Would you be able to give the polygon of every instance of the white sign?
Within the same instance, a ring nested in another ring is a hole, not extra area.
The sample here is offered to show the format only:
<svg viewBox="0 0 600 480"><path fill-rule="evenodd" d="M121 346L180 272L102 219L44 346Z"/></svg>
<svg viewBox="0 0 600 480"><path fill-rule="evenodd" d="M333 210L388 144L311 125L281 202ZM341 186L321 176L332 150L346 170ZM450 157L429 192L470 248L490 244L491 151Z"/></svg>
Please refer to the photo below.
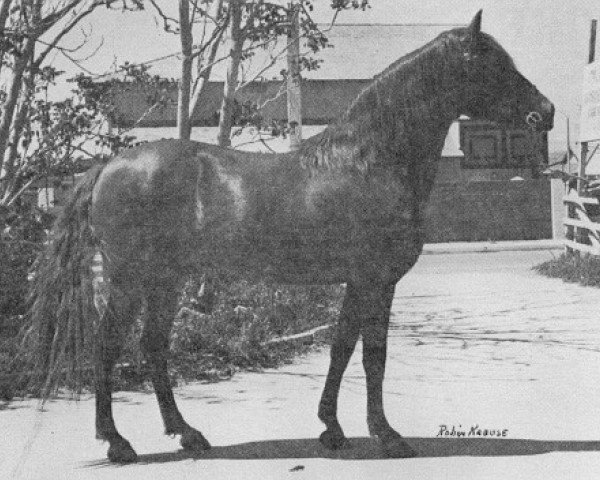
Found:
<svg viewBox="0 0 600 480"><path fill-rule="evenodd" d="M582 107L580 129L580 142L588 142L600 139L600 62L594 62L586 66L584 72Z"/></svg>

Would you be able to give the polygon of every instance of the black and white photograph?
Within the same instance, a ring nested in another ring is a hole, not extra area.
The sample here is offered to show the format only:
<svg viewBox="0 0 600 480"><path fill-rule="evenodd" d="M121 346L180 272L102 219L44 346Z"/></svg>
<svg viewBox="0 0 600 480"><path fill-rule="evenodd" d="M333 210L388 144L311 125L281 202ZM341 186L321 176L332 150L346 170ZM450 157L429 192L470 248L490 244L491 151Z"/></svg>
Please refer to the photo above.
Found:
<svg viewBox="0 0 600 480"><path fill-rule="evenodd" d="M591 0L105 0L0 0L0 478L9 480L288 479L497 479L598 479L600 471L600 4Z"/></svg>

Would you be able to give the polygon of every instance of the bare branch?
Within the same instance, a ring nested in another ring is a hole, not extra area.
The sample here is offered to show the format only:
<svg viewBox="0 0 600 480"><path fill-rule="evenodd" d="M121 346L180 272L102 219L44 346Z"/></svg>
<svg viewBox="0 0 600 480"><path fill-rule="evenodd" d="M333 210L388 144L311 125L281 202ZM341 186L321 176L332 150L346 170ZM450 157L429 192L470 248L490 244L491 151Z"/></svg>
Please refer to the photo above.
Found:
<svg viewBox="0 0 600 480"><path fill-rule="evenodd" d="M173 33L179 33L181 28L180 21L173 17L168 16L160 7L156 2L156 0L149 0L152 5L163 22L163 28L166 32ZM180 25L179 28L173 28L171 24Z"/></svg>
<svg viewBox="0 0 600 480"><path fill-rule="evenodd" d="M268 139L265 139L260 131L258 131L256 136L254 138L256 139L251 140L235 145L234 149L238 149L244 146L251 145L258 143L260 143L272 153L276 153L276 151L267 144L267 140L274 140L274 138L272 137Z"/></svg>
<svg viewBox="0 0 600 480"><path fill-rule="evenodd" d="M76 66L82 71L93 77L98 78L104 75L105 74L99 74L88 69L81 64L80 61L74 58L67 52L61 49L57 50L68 60Z"/></svg>
<svg viewBox="0 0 600 480"><path fill-rule="evenodd" d="M66 5L41 18L39 24L35 26L37 31L35 32L36 36L40 36L53 26L82 3L85 0L72 0L66 3ZM94 9L98 6L105 3L103 0L95 0L92 5Z"/></svg>
<svg viewBox="0 0 600 480"><path fill-rule="evenodd" d="M160 102L156 102L145 111L138 119L129 129L125 129L122 133L126 133L139 126L142 121L147 117L155 110L162 105L161 104Z"/></svg>
<svg viewBox="0 0 600 480"><path fill-rule="evenodd" d="M6 201L3 200L3 204L10 206L30 187L33 183L41 178L40 176L35 176L27 181L18 191L13 194L8 193Z"/></svg>
<svg viewBox="0 0 600 480"><path fill-rule="evenodd" d="M198 67L199 73L196 78L192 91L192 96L189 107L189 112L190 118L192 117L204 88L210 76L212 70L212 66L202 69L199 62ZM217 53L220 42L225 31L224 27L220 33L219 37L213 40L207 61L209 65L213 63Z"/></svg>
<svg viewBox="0 0 600 480"><path fill-rule="evenodd" d="M208 22L208 18L204 16L203 18L202 25L202 30L201 32L199 44L202 45L205 43ZM192 24L194 24L195 20L196 13L197 3L198 0L194 0L192 8L192 12L190 22Z"/></svg>
<svg viewBox="0 0 600 480"><path fill-rule="evenodd" d="M226 60L231 56L228 54L220 57L204 66L198 73L200 75L206 70L213 67L213 66ZM267 45L274 40L270 39L265 41L244 49L242 49L242 56L252 51ZM168 58L174 56L179 55L179 53L173 54L165 58Z"/></svg>
<svg viewBox="0 0 600 480"><path fill-rule="evenodd" d="M193 10L191 19L191 23L193 23L195 19L195 12L199 13L204 18L210 19L215 25L219 24L220 13L222 2L221 0L218 0L219 7L215 9L216 14L212 14L207 10L202 8L197 5L198 0L193 0Z"/></svg>
<svg viewBox="0 0 600 480"><path fill-rule="evenodd" d="M281 50L276 54L272 56L270 61L260 70L257 72L251 80L246 81L239 85L237 89L238 91L245 87L254 81L262 75L266 71L272 67L289 49L293 43L295 39L303 38L305 36L303 34L299 34L296 38L291 38ZM268 41L269 44L272 40L272 39ZM257 46L253 48L259 48Z"/></svg>
<svg viewBox="0 0 600 480"><path fill-rule="evenodd" d="M104 44L104 38L102 37L99 44L94 48L94 50L84 57L76 59L76 62L81 63L79 62L84 62L95 56L97 52L101 49ZM66 50L66 52L70 54L79 50L84 44L81 45L81 46L71 51L67 49L62 49L61 47L57 47L58 51Z"/></svg>
<svg viewBox="0 0 600 480"><path fill-rule="evenodd" d="M93 12L100 4L100 3L95 2L88 6L88 8L75 15L70 21L47 45L46 49L40 53L34 63L34 67L37 68L41 65L47 56L53 49L57 48L58 43L82 20Z"/></svg>
<svg viewBox="0 0 600 480"><path fill-rule="evenodd" d="M227 21L220 26L215 28L212 33L210 38L206 41L202 43L198 50L191 54L191 58L196 58L204 54L207 48L211 46L214 43L218 44L220 42L227 27Z"/></svg>
<svg viewBox="0 0 600 480"><path fill-rule="evenodd" d="M342 7L336 8L333 16L327 28L323 30L319 30L323 33L331 31L336 21L339 14L343 9ZM312 26L317 29L318 27L317 23L313 19L303 2L300 2L300 5L306 17Z"/></svg>
<svg viewBox="0 0 600 480"><path fill-rule="evenodd" d="M81 144L71 146L72 152L80 152L91 158L94 157L94 154L88 150L82 147L85 142L79 143Z"/></svg>
<svg viewBox="0 0 600 480"><path fill-rule="evenodd" d="M194 24L196 16L196 13L200 12L201 14L201 9L199 9L198 4L198 0L189 0L192 5L192 9L191 13L190 22L192 24ZM202 15L205 20L205 26L206 24L206 17Z"/></svg>
<svg viewBox="0 0 600 480"><path fill-rule="evenodd" d="M282 83L276 94L272 97L266 100L262 103L258 105L257 104L257 109L260 110L270 103L271 103L279 98L286 93L287 90L285 82L282 82Z"/></svg>

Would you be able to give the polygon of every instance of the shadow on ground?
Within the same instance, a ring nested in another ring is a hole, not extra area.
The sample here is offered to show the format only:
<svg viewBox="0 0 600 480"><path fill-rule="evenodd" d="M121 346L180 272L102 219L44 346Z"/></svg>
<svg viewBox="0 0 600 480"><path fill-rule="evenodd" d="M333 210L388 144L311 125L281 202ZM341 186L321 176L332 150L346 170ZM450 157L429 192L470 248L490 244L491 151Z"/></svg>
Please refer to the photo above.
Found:
<svg viewBox="0 0 600 480"><path fill-rule="evenodd" d="M292 459L325 458L345 460L369 460L386 459L377 440L370 438L351 438L348 448L331 452L322 446L317 439L294 439L251 442L225 446L215 446L209 451L196 453L184 451L139 455L138 465L160 463L166 463L192 459L202 460L221 459L249 460L254 459ZM456 439L407 437L407 442L417 450L419 458L462 456L506 456L535 455L554 452L600 451L600 441L547 441L516 439ZM87 467L96 467L110 465L108 460L88 463Z"/></svg>

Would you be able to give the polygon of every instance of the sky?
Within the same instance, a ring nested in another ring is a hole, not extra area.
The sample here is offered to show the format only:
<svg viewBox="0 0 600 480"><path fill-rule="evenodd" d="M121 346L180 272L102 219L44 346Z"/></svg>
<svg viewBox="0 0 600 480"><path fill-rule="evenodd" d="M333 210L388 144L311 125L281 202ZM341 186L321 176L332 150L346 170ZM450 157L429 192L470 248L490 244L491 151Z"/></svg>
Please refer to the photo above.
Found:
<svg viewBox="0 0 600 480"><path fill-rule="evenodd" d="M556 127L550 135L551 150L558 149L566 143L566 117L570 118L573 136L572 143L576 140L579 114L583 68L587 62L590 24L591 19L600 17L600 3L596 0L447 0L441 1L371 0L372 7L365 12L343 12L338 18L338 23L382 24L415 23L450 24L467 24L479 9L483 9L482 29L495 36L513 57L518 67L557 107ZM124 13L101 10L95 13L82 25L87 32L89 46L77 55L84 57L99 45L99 50L83 64L90 72L101 74L126 61L139 62L176 52L179 46L178 37L163 32L150 11L139 13ZM314 0L314 19L327 24L331 18L330 0ZM155 66L152 71L174 78L178 77L176 63ZM79 70L58 53L54 59L56 65L73 75ZM172 0L163 0L163 5L173 8L177 4ZM74 44L81 40L81 34L75 34L70 41ZM367 61L358 51L356 59Z"/></svg>

